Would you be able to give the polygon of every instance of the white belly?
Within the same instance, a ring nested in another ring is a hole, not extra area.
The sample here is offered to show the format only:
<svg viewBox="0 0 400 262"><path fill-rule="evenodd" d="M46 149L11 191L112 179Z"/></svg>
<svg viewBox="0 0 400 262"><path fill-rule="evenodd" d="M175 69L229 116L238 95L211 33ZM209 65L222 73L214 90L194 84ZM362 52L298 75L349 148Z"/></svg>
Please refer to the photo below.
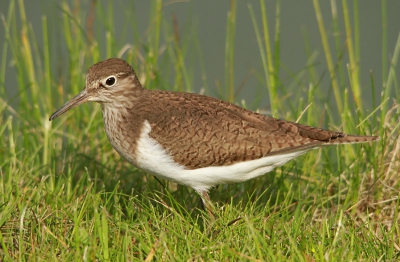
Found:
<svg viewBox="0 0 400 262"><path fill-rule="evenodd" d="M197 191L206 191L210 188L219 184L241 182L263 175L275 168L284 164L290 160L312 149L309 148L296 152L285 153L269 156L263 158L234 164L227 166L215 166L205 167L193 170L187 169L180 165L175 163L173 159L161 145L154 139L148 136L152 128L149 123L145 120L137 146L135 163L131 163L146 171L159 177L192 187Z"/></svg>

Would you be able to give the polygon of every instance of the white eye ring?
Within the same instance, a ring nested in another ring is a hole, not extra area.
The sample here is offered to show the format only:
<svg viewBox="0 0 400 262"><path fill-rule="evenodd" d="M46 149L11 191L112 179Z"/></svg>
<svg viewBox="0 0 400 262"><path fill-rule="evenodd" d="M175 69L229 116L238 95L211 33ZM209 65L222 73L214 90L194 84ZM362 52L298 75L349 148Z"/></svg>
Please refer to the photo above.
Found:
<svg viewBox="0 0 400 262"><path fill-rule="evenodd" d="M117 77L113 75L111 75L109 76L103 80L103 86L107 87L111 87L115 85L117 82Z"/></svg>

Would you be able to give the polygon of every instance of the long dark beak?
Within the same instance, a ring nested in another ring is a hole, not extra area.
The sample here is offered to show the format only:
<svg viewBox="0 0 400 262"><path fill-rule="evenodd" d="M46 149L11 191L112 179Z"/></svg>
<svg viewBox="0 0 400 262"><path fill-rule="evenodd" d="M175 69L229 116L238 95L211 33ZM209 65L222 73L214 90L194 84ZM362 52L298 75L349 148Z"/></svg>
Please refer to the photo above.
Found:
<svg viewBox="0 0 400 262"><path fill-rule="evenodd" d="M53 120L64 113L70 109L82 104L88 101L89 97L86 91L87 90L84 90L81 92L64 105L59 109L53 113L49 119L49 121L52 121Z"/></svg>

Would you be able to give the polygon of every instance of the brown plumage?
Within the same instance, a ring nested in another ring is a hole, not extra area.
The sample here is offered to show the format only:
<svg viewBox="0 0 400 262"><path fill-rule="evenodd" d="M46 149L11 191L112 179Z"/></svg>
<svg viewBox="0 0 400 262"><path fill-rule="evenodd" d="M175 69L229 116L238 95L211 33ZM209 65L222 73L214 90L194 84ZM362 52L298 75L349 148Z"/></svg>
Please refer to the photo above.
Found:
<svg viewBox="0 0 400 262"><path fill-rule="evenodd" d="M331 144L365 142L377 139L377 137L365 136L351 136L338 132L334 132L277 119L255 113L232 104L206 96L194 94L143 90L143 95L132 107L132 111L140 112L141 116L150 122L152 129L150 136L155 139L165 148L177 148L181 150L169 151L175 161L191 169L210 166L223 166L264 157L268 155Z"/></svg>
<svg viewBox="0 0 400 262"><path fill-rule="evenodd" d="M263 174L299 155L313 148L334 144L359 143L380 139L376 136L363 136L351 135L298 124L258 114L233 104L210 97L196 94L148 90L141 86L134 71L129 64L120 59L112 58L93 65L89 70L85 89L51 116L51 121L71 108L88 101L100 102L102 109L106 133L113 147L131 163L151 173L192 187L200 193L204 202L208 204L207 188L220 183L243 181Z"/></svg>

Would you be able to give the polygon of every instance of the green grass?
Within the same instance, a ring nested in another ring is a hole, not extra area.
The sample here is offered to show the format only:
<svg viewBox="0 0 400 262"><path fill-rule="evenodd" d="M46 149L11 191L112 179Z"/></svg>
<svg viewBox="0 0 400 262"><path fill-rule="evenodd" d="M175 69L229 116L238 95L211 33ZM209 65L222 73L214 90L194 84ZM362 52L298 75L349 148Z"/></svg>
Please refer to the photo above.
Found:
<svg viewBox="0 0 400 262"><path fill-rule="evenodd" d="M283 87L279 74L283 67L280 63L280 5L276 7L276 21L267 18L264 2L249 5L249 15L252 19L263 68L254 75L268 91L273 115L295 121L300 117L301 123L362 134L379 134L382 140L370 144L335 147L316 150L260 178L236 185L222 185L210 191L211 199L216 202L217 218L210 224L206 213L199 209L199 198L193 190L165 181L159 181L130 165L113 150L104 133L100 107L94 104L83 105L53 122L48 121L49 115L84 87L85 73L89 66L107 57L121 56L134 67L142 83L148 88L162 88L178 91L192 91L193 74L201 74L207 89L213 88L206 77L200 50L193 28L186 28L186 34L179 35L174 23L161 15L163 1L153 1L146 34L139 35L133 11L125 10L126 27L121 35L114 35L113 6L93 6L85 11L76 0L74 7L62 2L59 9L61 20L55 21L42 17L42 35L35 34L25 14L24 2L11 0L9 10L2 10L2 23L6 32L1 53L0 78L0 261L41 261L45 260L78 261L132 261L136 260L155 261L226 261L237 260L262 261L393 261L399 259L400 243L398 207L400 158L399 126L399 79L397 62L400 50L400 40L393 50L387 50L386 1L382 1L382 68L383 83L375 83L371 73L371 88L360 87L360 59L357 2L354 13L349 13L347 0L336 8L345 15L344 28L340 27L334 12L332 28L327 28L317 0L314 5L323 48L321 58L316 56L304 30L304 44L308 62L302 71L292 74L292 84ZM241 33L235 31L237 6L233 0L227 19L225 78L219 93L225 100L238 102L233 76L235 47L232 41ZM321 76L314 65L317 60L327 68L334 96L334 103L323 99L318 90ZM12 96L5 91L6 67L11 64L17 71L17 77L11 81L18 83L18 90ZM362 94L370 92L374 96L376 89L382 94L375 106L362 103ZM57 27L57 41L49 33L49 25ZM129 33L136 36L128 46L124 36ZM335 53L330 48L328 38L335 39ZM200 64L201 72L194 72L195 61ZM255 9L260 9L261 20L256 19ZM90 16L95 17L96 25L91 24ZM273 24L275 29L274 40L271 36ZM65 49L63 57L58 53ZM393 54L389 62L387 54Z"/></svg>

